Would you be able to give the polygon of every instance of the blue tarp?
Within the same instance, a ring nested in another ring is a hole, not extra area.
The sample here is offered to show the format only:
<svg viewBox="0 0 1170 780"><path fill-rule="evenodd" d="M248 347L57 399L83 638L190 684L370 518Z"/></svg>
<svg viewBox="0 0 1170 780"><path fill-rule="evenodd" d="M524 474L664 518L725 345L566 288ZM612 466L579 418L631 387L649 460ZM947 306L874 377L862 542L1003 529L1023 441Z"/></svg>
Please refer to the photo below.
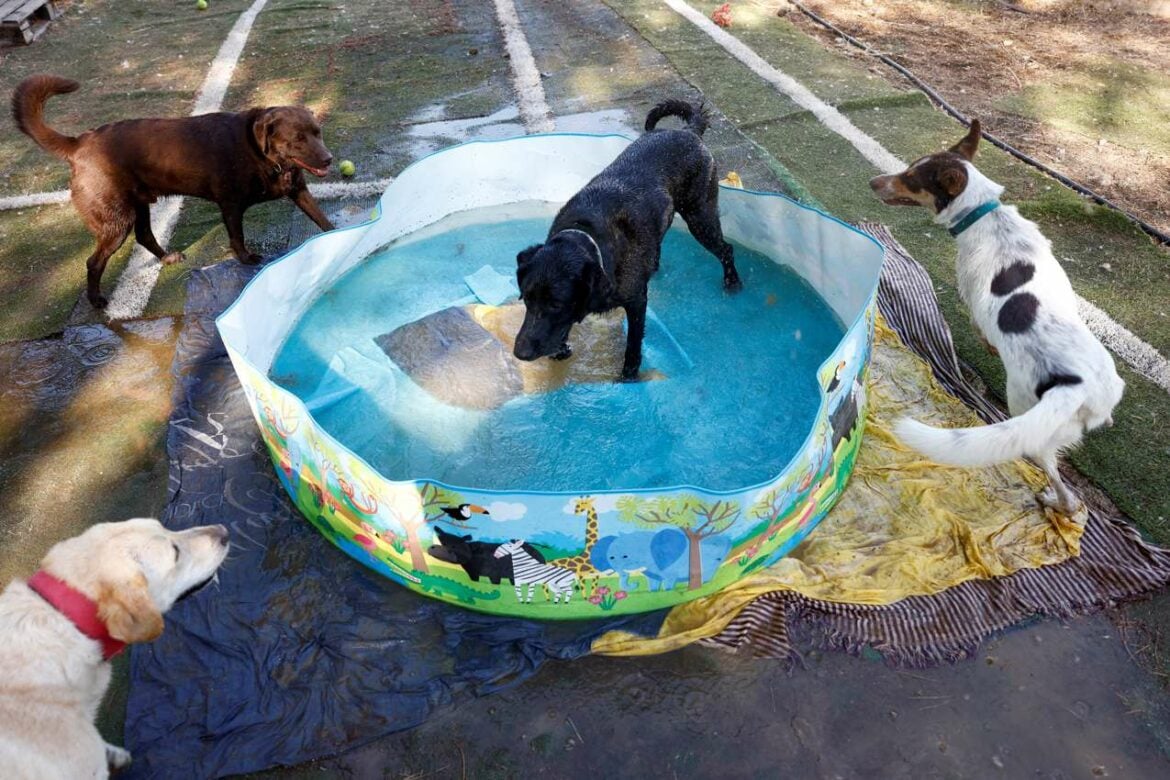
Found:
<svg viewBox="0 0 1170 780"><path fill-rule="evenodd" d="M582 657L596 636L612 628L653 634L660 627L665 612L594 622L542 623L481 615L416 595L361 566L331 545L296 512L276 477L213 321L256 272L233 261L193 272L173 367L174 405L167 436L171 491L162 522L173 529L220 522L231 528L232 550L217 583L172 609L160 640L133 648L125 740L134 757L128 777L207 778L293 764L333 754L396 731L411 728L463 696L488 694L527 680L546 660Z"/></svg>

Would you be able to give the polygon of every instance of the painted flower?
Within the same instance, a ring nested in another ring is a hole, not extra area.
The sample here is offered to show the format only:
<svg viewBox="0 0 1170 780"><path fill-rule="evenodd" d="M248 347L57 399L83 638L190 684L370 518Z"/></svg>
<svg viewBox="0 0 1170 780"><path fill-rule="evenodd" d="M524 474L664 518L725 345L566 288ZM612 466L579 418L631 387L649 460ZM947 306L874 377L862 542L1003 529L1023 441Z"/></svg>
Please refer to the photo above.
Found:
<svg viewBox="0 0 1170 780"><path fill-rule="evenodd" d="M605 586L600 586L596 589L596 593L601 596L604 596L610 593L610 589Z"/></svg>
<svg viewBox="0 0 1170 780"><path fill-rule="evenodd" d="M588 599L590 603L598 605L602 602L602 596L598 594L594 594Z"/></svg>
<svg viewBox="0 0 1170 780"><path fill-rule="evenodd" d="M625 590L620 590L614 593L614 598L618 600L622 600L626 598L628 594Z"/></svg>

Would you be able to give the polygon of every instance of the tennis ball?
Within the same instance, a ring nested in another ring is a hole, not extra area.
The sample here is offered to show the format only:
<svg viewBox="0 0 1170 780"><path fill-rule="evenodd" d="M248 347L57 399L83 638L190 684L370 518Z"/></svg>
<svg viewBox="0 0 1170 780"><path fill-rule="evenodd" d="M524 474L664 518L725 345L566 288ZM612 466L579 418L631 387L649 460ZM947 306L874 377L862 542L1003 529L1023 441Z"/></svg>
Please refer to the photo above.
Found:
<svg viewBox="0 0 1170 780"><path fill-rule="evenodd" d="M197 10L207 10L208 6L207 0L197 0L196 5Z"/></svg>
<svg viewBox="0 0 1170 780"><path fill-rule="evenodd" d="M354 175L356 171L356 166L351 160L342 160L339 165L339 171L343 177L350 177Z"/></svg>

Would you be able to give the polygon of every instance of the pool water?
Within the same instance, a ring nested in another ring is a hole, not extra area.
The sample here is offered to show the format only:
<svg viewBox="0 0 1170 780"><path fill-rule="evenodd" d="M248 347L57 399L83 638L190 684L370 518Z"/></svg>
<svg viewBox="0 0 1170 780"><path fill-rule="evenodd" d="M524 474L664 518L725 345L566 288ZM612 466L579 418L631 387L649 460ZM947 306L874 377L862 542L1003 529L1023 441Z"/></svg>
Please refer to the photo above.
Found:
<svg viewBox="0 0 1170 780"><path fill-rule="evenodd" d="M569 384L550 392L520 395L489 412L446 404L413 382L374 342L377 337L447 307L476 302L463 278L489 264L502 275L514 277L516 252L544 239L556 207L550 204L515 204L453 215L372 255L323 293L300 319L273 362L272 379L302 398L324 429L390 480L429 479L460 487L532 491L592 491L695 485L711 490L732 490L763 482L779 474L806 439L821 402L815 372L842 340L844 326L814 289L790 269L737 245L736 260L745 290L732 296L721 290L721 266L677 222L663 242L661 269L650 282L649 302L658 322L648 324L642 369L666 375L657 381Z"/></svg>

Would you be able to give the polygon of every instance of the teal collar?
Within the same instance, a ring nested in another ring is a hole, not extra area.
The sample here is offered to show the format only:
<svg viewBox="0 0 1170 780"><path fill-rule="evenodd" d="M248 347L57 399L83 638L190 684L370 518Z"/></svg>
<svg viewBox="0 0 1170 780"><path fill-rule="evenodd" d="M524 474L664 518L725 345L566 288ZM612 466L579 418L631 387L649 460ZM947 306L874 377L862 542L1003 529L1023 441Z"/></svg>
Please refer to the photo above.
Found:
<svg viewBox="0 0 1170 780"><path fill-rule="evenodd" d="M1001 203L997 200L987 202L969 211L951 226L947 230L953 237L957 237L981 218L1000 207Z"/></svg>

